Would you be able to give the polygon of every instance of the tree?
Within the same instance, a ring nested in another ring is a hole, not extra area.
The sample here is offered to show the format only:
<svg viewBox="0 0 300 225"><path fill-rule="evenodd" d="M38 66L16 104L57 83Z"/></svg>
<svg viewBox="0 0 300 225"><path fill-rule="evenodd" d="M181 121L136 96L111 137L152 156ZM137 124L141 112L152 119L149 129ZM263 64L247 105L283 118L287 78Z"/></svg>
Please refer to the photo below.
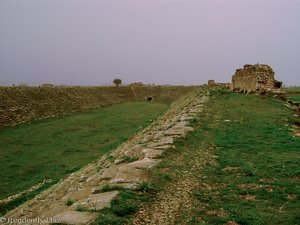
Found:
<svg viewBox="0 0 300 225"><path fill-rule="evenodd" d="M113 80L113 83L118 87L120 84L121 86L122 80L118 78L117 78Z"/></svg>

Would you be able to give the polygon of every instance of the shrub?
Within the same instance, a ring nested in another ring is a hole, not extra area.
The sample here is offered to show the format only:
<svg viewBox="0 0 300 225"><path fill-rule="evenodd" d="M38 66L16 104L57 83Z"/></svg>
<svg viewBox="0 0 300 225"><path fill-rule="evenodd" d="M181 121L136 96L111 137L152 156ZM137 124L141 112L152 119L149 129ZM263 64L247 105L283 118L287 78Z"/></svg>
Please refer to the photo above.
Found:
<svg viewBox="0 0 300 225"><path fill-rule="evenodd" d="M71 199L67 199L65 202L65 205L70 206L75 202Z"/></svg>
<svg viewBox="0 0 300 225"><path fill-rule="evenodd" d="M117 78L113 80L113 82L117 87L121 85L122 81L121 79Z"/></svg>
<svg viewBox="0 0 300 225"><path fill-rule="evenodd" d="M137 190L141 191L146 192L154 191L155 189L153 185L149 182L144 182L140 184L139 184L137 188Z"/></svg>
<svg viewBox="0 0 300 225"><path fill-rule="evenodd" d="M128 163L133 162L138 160L138 157L134 157L126 156L124 159L125 162L130 162Z"/></svg>

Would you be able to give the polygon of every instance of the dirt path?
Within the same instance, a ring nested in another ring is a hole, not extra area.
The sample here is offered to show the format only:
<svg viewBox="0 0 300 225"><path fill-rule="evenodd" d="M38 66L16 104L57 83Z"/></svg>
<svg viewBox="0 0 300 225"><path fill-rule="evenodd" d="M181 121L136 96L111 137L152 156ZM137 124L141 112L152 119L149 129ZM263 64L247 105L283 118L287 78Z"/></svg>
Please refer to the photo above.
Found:
<svg viewBox="0 0 300 225"><path fill-rule="evenodd" d="M144 224L155 225L187 224L191 224L193 219L189 217L189 212L196 210L198 206L195 202L195 197L192 195L198 190L202 188L212 188L204 183L199 183L199 179L197 177L201 176L201 172L204 167L210 165L214 165L216 156L212 154L213 147L203 148L199 146L199 151L188 151L180 153L172 159L172 162L177 162L175 167L180 170L175 172L175 179L162 191L158 193L153 203L143 205L140 210L135 216L131 224L138 225Z"/></svg>

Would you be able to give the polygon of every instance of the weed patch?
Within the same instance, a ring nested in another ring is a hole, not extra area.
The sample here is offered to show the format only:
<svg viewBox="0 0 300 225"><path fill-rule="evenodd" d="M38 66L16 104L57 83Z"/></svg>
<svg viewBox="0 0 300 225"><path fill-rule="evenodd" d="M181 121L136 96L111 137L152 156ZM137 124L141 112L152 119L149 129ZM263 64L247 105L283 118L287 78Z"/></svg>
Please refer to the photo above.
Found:
<svg viewBox="0 0 300 225"><path fill-rule="evenodd" d="M107 209L102 210L97 221L97 224L104 225L104 224L108 224L115 225L124 224L131 215L138 211L138 204L139 206L138 196L136 192L126 190L122 192L111 202L111 207Z"/></svg>
<svg viewBox="0 0 300 225"><path fill-rule="evenodd" d="M100 192L107 192L117 190L124 190L124 188L120 186L106 184L100 187Z"/></svg>
<svg viewBox="0 0 300 225"><path fill-rule="evenodd" d="M127 156L124 158L124 162L130 163L131 162L137 161L138 159L138 157L135 157Z"/></svg>
<svg viewBox="0 0 300 225"><path fill-rule="evenodd" d="M75 202L71 199L67 199L65 202L65 205L70 206Z"/></svg>
<svg viewBox="0 0 300 225"><path fill-rule="evenodd" d="M138 185L137 190L144 192L150 192L155 190L155 188L153 184L149 182L144 182Z"/></svg>

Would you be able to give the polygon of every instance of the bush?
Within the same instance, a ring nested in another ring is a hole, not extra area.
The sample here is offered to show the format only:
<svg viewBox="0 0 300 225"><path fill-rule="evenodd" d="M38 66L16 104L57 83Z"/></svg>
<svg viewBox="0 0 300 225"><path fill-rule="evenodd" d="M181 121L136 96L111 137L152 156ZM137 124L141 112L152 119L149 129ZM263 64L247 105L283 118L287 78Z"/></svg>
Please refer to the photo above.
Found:
<svg viewBox="0 0 300 225"><path fill-rule="evenodd" d="M121 79L117 78L113 80L113 82L117 87L121 85L122 81Z"/></svg>
<svg viewBox="0 0 300 225"><path fill-rule="evenodd" d="M154 191L155 189L153 185L149 182L142 182L144 183L139 184L137 190L141 191L146 192Z"/></svg>
<svg viewBox="0 0 300 225"><path fill-rule="evenodd" d="M68 199L65 201L65 205L70 206L74 203L74 201L70 199Z"/></svg>

